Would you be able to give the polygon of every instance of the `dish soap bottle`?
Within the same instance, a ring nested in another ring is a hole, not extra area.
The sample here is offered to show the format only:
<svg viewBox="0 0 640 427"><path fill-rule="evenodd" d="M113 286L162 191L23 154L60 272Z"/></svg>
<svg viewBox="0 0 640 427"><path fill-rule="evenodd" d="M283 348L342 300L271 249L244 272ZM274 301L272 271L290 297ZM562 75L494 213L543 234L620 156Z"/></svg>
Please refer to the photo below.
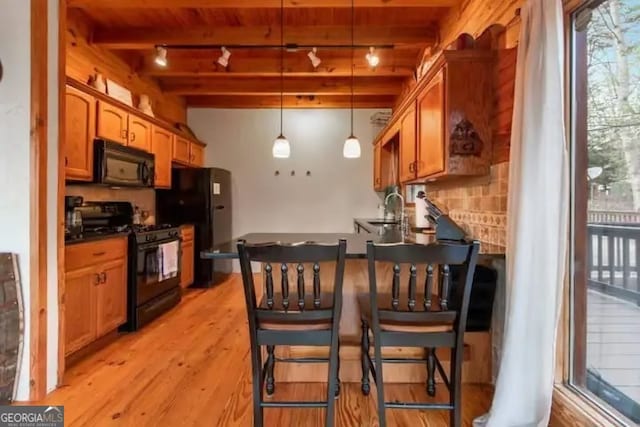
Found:
<svg viewBox="0 0 640 427"><path fill-rule="evenodd" d="M134 207L133 220L133 224L136 225L140 225L141 223L141 217L140 208L137 206Z"/></svg>

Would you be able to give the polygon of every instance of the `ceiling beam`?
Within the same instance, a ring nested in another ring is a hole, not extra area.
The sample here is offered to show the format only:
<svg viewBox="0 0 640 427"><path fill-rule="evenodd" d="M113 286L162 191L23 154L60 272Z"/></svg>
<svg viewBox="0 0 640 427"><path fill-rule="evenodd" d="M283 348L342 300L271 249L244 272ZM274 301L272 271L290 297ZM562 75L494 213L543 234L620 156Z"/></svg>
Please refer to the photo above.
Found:
<svg viewBox="0 0 640 427"><path fill-rule="evenodd" d="M216 63L220 51L195 52L190 50L189 55L179 51L169 55L169 63L167 67L163 68L156 65L153 59L153 55L145 55L143 63L137 72L142 75L162 78L179 77L208 77L223 76L231 78L238 77L271 77L278 76L281 70L279 52L273 52L271 56L245 54L233 52L228 67L224 68ZM353 58L350 51L336 53L320 50L317 54L322 61L318 68L314 69L305 51L293 53L287 53L284 57L284 64L283 71L287 77L342 77L350 75L353 61L354 65L354 75L358 77L403 77L412 76L416 67L417 53L409 50L403 50L400 56L399 51L385 50L379 50L380 65L374 69L368 66L365 57L365 51L354 53Z"/></svg>
<svg viewBox="0 0 640 427"><path fill-rule="evenodd" d="M280 96L234 96L223 95L219 96L190 96L186 98L187 107L200 108L280 108ZM285 96L283 100L283 108L351 108L351 97L347 95L333 96L323 96L308 97L310 96ZM392 108L395 102L395 96L391 95L379 96L354 96L354 108Z"/></svg>
<svg viewBox="0 0 640 427"><path fill-rule="evenodd" d="M187 96L192 95L229 95L240 96L279 95L281 90L281 83L280 78L254 78L232 79L224 77L197 79L192 78L180 79L161 80L160 83L164 93ZM296 78L286 77L284 81L284 95L346 95L351 93L351 79L347 77L327 78ZM354 81L353 92L357 95L396 95L401 92L403 79L387 78L359 78Z"/></svg>
<svg viewBox="0 0 640 427"><path fill-rule="evenodd" d="M94 0L67 0L68 8L91 8L95 9L106 8L280 8L280 0L151 0L102 0L98 2ZM449 7L457 5L461 0L355 0L355 7L434 7ZM350 2L343 0L284 0L284 8L344 8L351 7Z"/></svg>
<svg viewBox="0 0 640 427"><path fill-rule="evenodd" d="M242 45L247 46L280 45L280 27L276 26L218 26L174 28L155 28L97 29L92 36L91 43L110 49L119 50L132 50L151 49L157 45L182 45L197 46ZM364 25L355 27L355 45L393 45L397 48L423 48L436 43L437 29L434 25L408 26L379 26ZM351 46L351 30L349 26L289 26L284 29L284 44L336 46Z"/></svg>

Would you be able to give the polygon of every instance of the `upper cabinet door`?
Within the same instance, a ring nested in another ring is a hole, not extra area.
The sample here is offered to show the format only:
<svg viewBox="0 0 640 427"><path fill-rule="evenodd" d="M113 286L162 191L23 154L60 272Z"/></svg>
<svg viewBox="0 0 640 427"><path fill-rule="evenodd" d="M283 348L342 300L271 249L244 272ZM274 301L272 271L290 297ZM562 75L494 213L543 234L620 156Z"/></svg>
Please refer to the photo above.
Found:
<svg viewBox="0 0 640 427"><path fill-rule="evenodd" d="M200 145L195 143L191 143L190 146L191 154L190 158L190 162L193 166L202 167L204 166L204 147Z"/></svg>
<svg viewBox="0 0 640 427"><path fill-rule="evenodd" d="M440 173L445 170L444 107L444 69L441 69L425 88L418 98L418 134L419 136L417 146L418 157L417 166L417 176L421 178Z"/></svg>
<svg viewBox="0 0 640 427"><path fill-rule="evenodd" d="M128 124L128 145L132 147L140 149L149 152L151 151L151 142L152 126L150 122L133 115L129 115Z"/></svg>
<svg viewBox="0 0 640 427"><path fill-rule="evenodd" d="M128 141L128 136L127 132L128 126L128 113L125 111L108 103L102 101L98 101L97 126L97 136L106 139L126 145Z"/></svg>
<svg viewBox="0 0 640 427"><path fill-rule="evenodd" d="M174 138L173 148L173 152L172 157L173 161L187 165L190 164L191 155L190 148L190 141L187 140L178 136Z"/></svg>
<svg viewBox="0 0 640 427"><path fill-rule="evenodd" d="M93 177L93 142L95 135L95 121L96 101L92 96L71 87L67 86L66 90L65 125L65 175L66 179L85 181L92 181Z"/></svg>
<svg viewBox="0 0 640 427"><path fill-rule="evenodd" d="M152 151L155 156L155 188L171 188L171 171L172 151L174 135L170 132L162 128L153 125L152 142Z"/></svg>
<svg viewBox="0 0 640 427"><path fill-rule="evenodd" d="M399 167L400 181L405 182L410 181L416 178L416 117L415 104L412 104L402 117L400 126L400 161Z"/></svg>

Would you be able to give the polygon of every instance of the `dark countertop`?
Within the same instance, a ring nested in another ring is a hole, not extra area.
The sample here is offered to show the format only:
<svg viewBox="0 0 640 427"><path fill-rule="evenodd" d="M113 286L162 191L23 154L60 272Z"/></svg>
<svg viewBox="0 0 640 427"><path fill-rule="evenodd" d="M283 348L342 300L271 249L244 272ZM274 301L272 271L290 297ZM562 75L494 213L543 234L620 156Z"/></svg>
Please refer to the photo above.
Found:
<svg viewBox="0 0 640 427"><path fill-rule="evenodd" d="M65 240L65 245L72 245L82 243L91 242L95 241L106 240L119 237L125 237L129 235L129 232L109 233L110 234L98 233L92 233L83 233L82 237L80 238L69 240Z"/></svg>
<svg viewBox="0 0 640 427"><path fill-rule="evenodd" d="M366 258L366 247L367 241L384 244L403 243L413 243L428 244L436 241L434 232L426 233L419 229L413 229L403 237L398 225L379 225L370 223L381 221L380 219L355 218L354 223L358 224L360 228L367 231L367 233L249 233L201 252L200 257L204 259L238 259L237 248L237 241L244 240L250 244L278 243L291 244L305 242L334 243L344 238L347 242L346 258ZM504 249L494 245L481 243L480 253L489 256L504 257Z"/></svg>

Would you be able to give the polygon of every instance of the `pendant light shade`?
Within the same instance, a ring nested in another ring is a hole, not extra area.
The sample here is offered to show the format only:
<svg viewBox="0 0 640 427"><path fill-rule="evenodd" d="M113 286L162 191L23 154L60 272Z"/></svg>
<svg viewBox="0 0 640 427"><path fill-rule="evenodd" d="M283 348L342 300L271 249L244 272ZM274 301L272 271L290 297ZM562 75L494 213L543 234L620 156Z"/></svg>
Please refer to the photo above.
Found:
<svg viewBox="0 0 640 427"><path fill-rule="evenodd" d="M272 150L272 154L274 158L290 158L290 145L288 140L281 133L274 141ZM359 151L359 145L358 148Z"/></svg>
<svg viewBox="0 0 640 427"><path fill-rule="evenodd" d="M354 158L360 158L361 154L361 150L360 143L357 137L354 136L354 38L355 16L354 0L352 0L351 9L351 16L352 20L351 27L352 57L351 66L351 112L350 110L351 118L351 134L345 141L343 148L343 157L351 159Z"/></svg>
<svg viewBox="0 0 640 427"><path fill-rule="evenodd" d="M361 154L361 150L360 143L357 137L351 135L346 140L343 147L343 158L360 158Z"/></svg>
<svg viewBox="0 0 640 427"><path fill-rule="evenodd" d="M281 29L280 36L281 34L280 57L280 76L281 90L280 99L281 103L280 108L280 134L274 141L272 149L272 154L274 158L290 158L290 144L286 137L283 134L283 104L284 82L284 34L284 0L281 0Z"/></svg>

